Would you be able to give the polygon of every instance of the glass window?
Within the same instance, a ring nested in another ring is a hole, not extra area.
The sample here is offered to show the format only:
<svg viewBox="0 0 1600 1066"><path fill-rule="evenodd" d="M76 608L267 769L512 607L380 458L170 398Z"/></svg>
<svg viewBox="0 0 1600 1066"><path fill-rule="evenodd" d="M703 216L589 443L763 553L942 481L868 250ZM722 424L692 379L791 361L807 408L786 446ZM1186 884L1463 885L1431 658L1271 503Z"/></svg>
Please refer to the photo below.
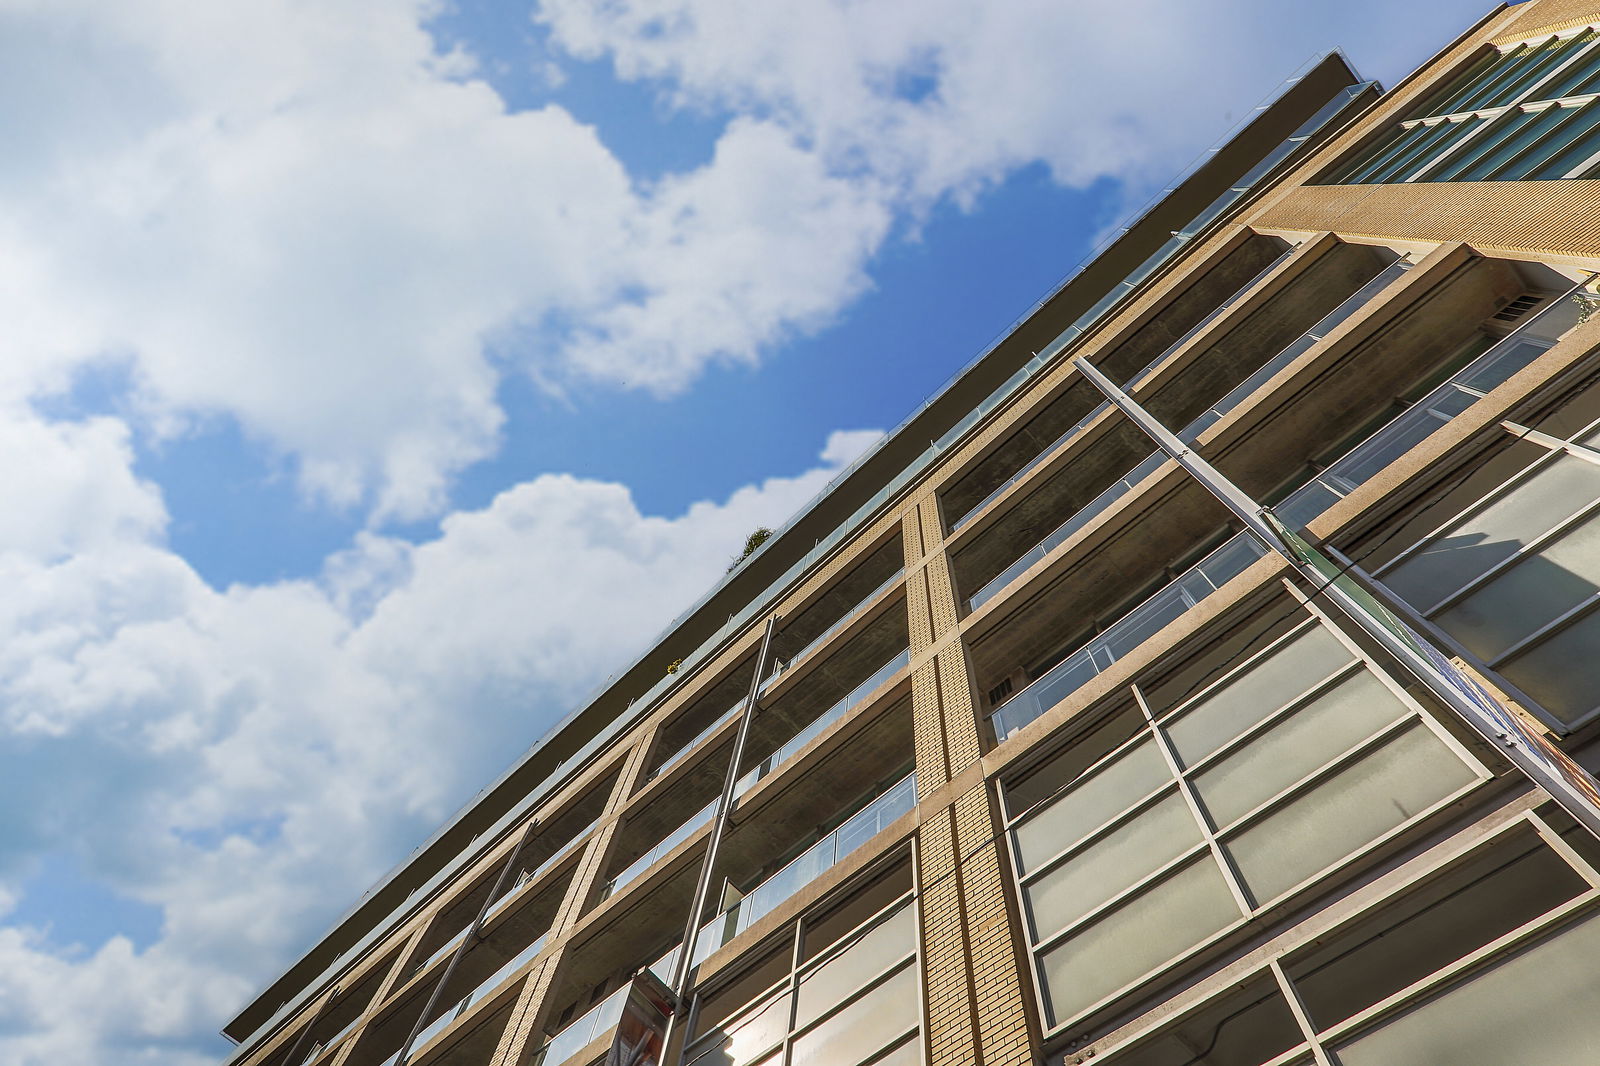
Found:
<svg viewBox="0 0 1600 1066"><path fill-rule="evenodd" d="M1539 627L1600 591L1600 516L1588 520L1493 578L1490 582L1438 617L1439 624L1476 655L1489 661Z"/></svg>
<svg viewBox="0 0 1600 1066"><path fill-rule="evenodd" d="M1303 1043L1303 1036L1285 1000L1270 977L1260 977L1188 1014L1157 1036L1125 1052L1112 1054L1105 1060L1106 1066L1257 1066Z"/></svg>
<svg viewBox="0 0 1600 1066"><path fill-rule="evenodd" d="M795 1026L802 1027L819 1017L876 975L886 971L894 962L915 953L917 933L914 911L907 903L900 910L805 976L798 987Z"/></svg>
<svg viewBox="0 0 1600 1066"><path fill-rule="evenodd" d="M1239 910L1217 866L1207 857L1178 872L1043 954L1040 961L1046 1003L1051 1024L1063 1023L1102 999L1168 962L1241 917Z"/></svg>
<svg viewBox="0 0 1600 1066"><path fill-rule="evenodd" d="M918 1024L918 975L916 966L908 965L856 1001L793 1041L791 1066L848 1066L862 1062Z"/></svg>
<svg viewBox="0 0 1600 1066"><path fill-rule="evenodd" d="M1501 673L1564 723L1573 723L1600 704L1600 644L1600 613L1592 612L1525 651L1501 667Z"/></svg>
<svg viewBox="0 0 1600 1066"><path fill-rule="evenodd" d="M1175 791L1026 886L1024 892L1037 940L1070 925L1128 889L1203 841L1200 830L1183 797Z"/></svg>
<svg viewBox="0 0 1600 1066"><path fill-rule="evenodd" d="M1385 584L1417 609L1427 611L1475 577L1505 559L1581 509L1585 503L1600 497L1600 466L1565 454L1482 510L1455 524L1420 552L1382 576Z"/></svg>
<svg viewBox="0 0 1600 1066"><path fill-rule="evenodd" d="M1323 939L1284 966L1315 1024L1324 1028L1337 1024L1581 893L1587 886L1576 872L1540 841L1522 833L1509 837L1377 911Z"/></svg>
<svg viewBox="0 0 1600 1066"><path fill-rule="evenodd" d="M1600 956L1600 921L1592 918L1476 976L1338 1049L1343 1066L1393 1066L1398 1063L1448 1063L1452 1066L1558 1066L1600 1062L1600 981L1595 980L1595 959Z"/></svg>
<svg viewBox="0 0 1600 1066"><path fill-rule="evenodd" d="M1172 779L1167 765L1152 741L1147 740L1131 747L1057 799L1035 811L1017 829L1015 834L1017 857L1022 870L1030 870L1082 839Z"/></svg>
<svg viewBox="0 0 1600 1066"><path fill-rule="evenodd" d="M1436 735L1419 724L1348 766L1233 838L1226 845L1258 902L1268 901L1398 826L1473 781L1475 775Z"/></svg>
<svg viewBox="0 0 1600 1066"><path fill-rule="evenodd" d="M1350 651L1321 626L1314 626L1254 665L1249 671L1211 694L1164 726L1183 763L1191 766L1260 721L1267 714L1282 707L1354 658Z"/></svg>
<svg viewBox="0 0 1600 1066"><path fill-rule="evenodd" d="M1197 793L1217 825L1227 825L1408 712L1406 706L1366 670L1361 670L1316 698L1242 748L1201 772L1195 779Z"/></svg>

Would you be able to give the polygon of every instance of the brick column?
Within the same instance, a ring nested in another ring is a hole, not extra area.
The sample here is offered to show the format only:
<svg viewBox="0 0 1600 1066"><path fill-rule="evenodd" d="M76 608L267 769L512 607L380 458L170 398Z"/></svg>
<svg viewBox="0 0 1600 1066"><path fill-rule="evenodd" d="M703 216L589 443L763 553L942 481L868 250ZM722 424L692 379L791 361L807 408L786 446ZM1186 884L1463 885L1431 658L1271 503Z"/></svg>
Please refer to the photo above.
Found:
<svg viewBox="0 0 1600 1066"><path fill-rule="evenodd" d="M925 970L930 1066L1012 1066L1033 1061L1026 986L1011 937L1020 924L1008 904L997 817L988 787L977 772L982 746L969 661L958 627L959 613L949 560L943 548L943 526L936 497L930 494L907 517L904 529L908 577L915 739L919 797L926 799L948 791L951 782L962 778L967 789L936 813L926 816L919 830L923 959Z"/></svg>

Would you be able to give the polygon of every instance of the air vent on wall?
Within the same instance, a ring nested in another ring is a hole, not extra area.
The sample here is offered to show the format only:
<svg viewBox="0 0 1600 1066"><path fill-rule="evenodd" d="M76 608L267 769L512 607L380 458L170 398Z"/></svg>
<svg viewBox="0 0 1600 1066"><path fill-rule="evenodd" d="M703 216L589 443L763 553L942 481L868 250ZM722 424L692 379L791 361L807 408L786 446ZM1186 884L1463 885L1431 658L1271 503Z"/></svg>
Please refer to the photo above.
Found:
<svg viewBox="0 0 1600 1066"><path fill-rule="evenodd" d="M997 706L1013 693L1013 681L1008 677L989 691L988 696L991 707Z"/></svg>
<svg viewBox="0 0 1600 1066"><path fill-rule="evenodd" d="M1518 321L1543 300L1543 296L1536 294L1524 294L1513 300L1491 317L1496 321L1509 323Z"/></svg>

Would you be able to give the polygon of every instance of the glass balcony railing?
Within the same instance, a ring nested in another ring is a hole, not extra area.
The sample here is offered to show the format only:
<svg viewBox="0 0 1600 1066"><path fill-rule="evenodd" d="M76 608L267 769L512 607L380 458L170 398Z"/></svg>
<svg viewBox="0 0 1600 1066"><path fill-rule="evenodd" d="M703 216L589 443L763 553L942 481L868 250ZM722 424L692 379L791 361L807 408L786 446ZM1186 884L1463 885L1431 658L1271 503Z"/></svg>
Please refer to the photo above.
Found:
<svg viewBox="0 0 1600 1066"><path fill-rule="evenodd" d="M1486 393L1537 358L1585 314L1580 306L1590 301L1575 287L1519 327L1274 507L1275 515L1292 528L1303 528L1333 504L1400 458ZM1240 533L1084 646L1023 689L990 715L999 741L1045 713L1265 554L1269 549L1249 533Z"/></svg>
<svg viewBox="0 0 1600 1066"><path fill-rule="evenodd" d="M1003 740L1059 703L1131 651L1270 552L1266 545L1250 534L1240 532L1077 651L1036 679L990 715L998 740Z"/></svg>
<svg viewBox="0 0 1600 1066"><path fill-rule="evenodd" d="M1267 275L1276 269L1298 249L1298 245L1288 249L1252 277L1221 304L1133 376L1124 387L1131 390L1157 369L1165 360L1227 311L1246 293L1252 289ZM1039 466L1058 453L1065 444L1110 407L1110 403L1101 403L1082 419L1050 444L1009 478L951 523L951 533L959 530L984 508Z"/></svg>
<svg viewBox="0 0 1600 1066"><path fill-rule="evenodd" d="M762 682L761 690L765 691L783 672L802 660L855 617L869 603L904 575L903 568L898 570L858 602L830 627L781 664ZM738 716L745 703L742 698L649 773L649 780L654 780L679 763L695 748L724 725Z"/></svg>
<svg viewBox="0 0 1600 1066"><path fill-rule="evenodd" d="M746 895L702 926L697 938L694 964L698 965L716 951L817 878L916 805L916 786L914 772L883 792L837 828ZM647 968L663 982L668 984L681 947L680 943Z"/></svg>
<svg viewBox="0 0 1600 1066"><path fill-rule="evenodd" d="M1371 301L1410 266L1401 259L1381 272L1204 412L1176 434L1189 444L1261 388L1286 366ZM1166 458L1163 453L1155 452L1074 514L975 593L968 601L969 610L975 610L1008 586L1039 561L1110 507L1163 464ZM1130 389L1137 383L1137 378L1123 388Z"/></svg>
<svg viewBox="0 0 1600 1066"><path fill-rule="evenodd" d="M489 977L423 1028L411 1042L407 1057L408 1061L454 1021L469 1012L472 1007L494 991L524 965L538 955L545 943L546 935L542 935L499 968ZM395 1053L383 1061L379 1066L398 1066L400 1052L398 1048Z"/></svg>
<svg viewBox="0 0 1600 1066"><path fill-rule="evenodd" d="M903 567L896 571L860 600L833 624L785 661L783 669L787 669L806 658L810 653L825 642L859 614L866 605L874 600L885 590L900 580L904 574Z"/></svg>
<svg viewBox="0 0 1600 1066"><path fill-rule="evenodd" d="M485 922L517 899L522 888L535 880L544 872L584 842L597 824L598 819L583 829L553 854L533 868L522 870L510 888L491 904L484 915ZM454 951L472 928L470 922L414 968L413 973L419 973Z"/></svg>
<svg viewBox="0 0 1600 1066"><path fill-rule="evenodd" d="M745 794L760 780L775 770L834 722L839 720L908 663L910 650L905 650L886 663L844 697L815 719L781 747L738 780L734 788L735 799ZM602 898L608 898L642 874L713 819L718 800L713 800L609 881L604 888Z"/></svg>
<svg viewBox="0 0 1600 1066"><path fill-rule="evenodd" d="M842 719L865 699L909 663L909 649L905 649L876 670L871 675L807 725L760 763L745 774L736 786L735 795L742 795L758 782L781 766L834 723Z"/></svg>
<svg viewBox="0 0 1600 1066"><path fill-rule="evenodd" d="M636 860L617 874L604 887L601 898L608 898L636 879L713 819L718 801L714 799Z"/></svg>
<svg viewBox="0 0 1600 1066"><path fill-rule="evenodd" d="M745 930L850 854L891 823L911 810L917 804L915 774L911 774L892 786L783 868L762 882L721 916L721 940L716 937L716 921L712 922L714 950Z"/></svg>
<svg viewBox="0 0 1600 1066"><path fill-rule="evenodd" d="M556 1034L534 1057L531 1066L558 1066L567 1062L595 1040L615 1028L621 1022L632 986L626 984Z"/></svg>

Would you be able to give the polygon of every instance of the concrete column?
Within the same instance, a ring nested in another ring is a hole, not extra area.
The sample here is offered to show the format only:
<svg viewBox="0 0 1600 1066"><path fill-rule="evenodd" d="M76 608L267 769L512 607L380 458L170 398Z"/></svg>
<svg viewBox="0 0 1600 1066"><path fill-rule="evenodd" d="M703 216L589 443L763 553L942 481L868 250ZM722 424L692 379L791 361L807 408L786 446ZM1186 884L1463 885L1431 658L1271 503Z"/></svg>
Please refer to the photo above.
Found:
<svg viewBox="0 0 1600 1066"><path fill-rule="evenodd" d="M606 818L585 849L548 935L559 946L534 965L518 994L511 1019L490 1062L490 1066L514 1066L529 1061L542 1044L543 1021L553 1005L547 1002L549 990L570 949L559 940L574 928L586 912L587 904L598 888L622 824L617 816L641 781L655 738L654 728L637 739L625 760L606 806Z"/></svg>

